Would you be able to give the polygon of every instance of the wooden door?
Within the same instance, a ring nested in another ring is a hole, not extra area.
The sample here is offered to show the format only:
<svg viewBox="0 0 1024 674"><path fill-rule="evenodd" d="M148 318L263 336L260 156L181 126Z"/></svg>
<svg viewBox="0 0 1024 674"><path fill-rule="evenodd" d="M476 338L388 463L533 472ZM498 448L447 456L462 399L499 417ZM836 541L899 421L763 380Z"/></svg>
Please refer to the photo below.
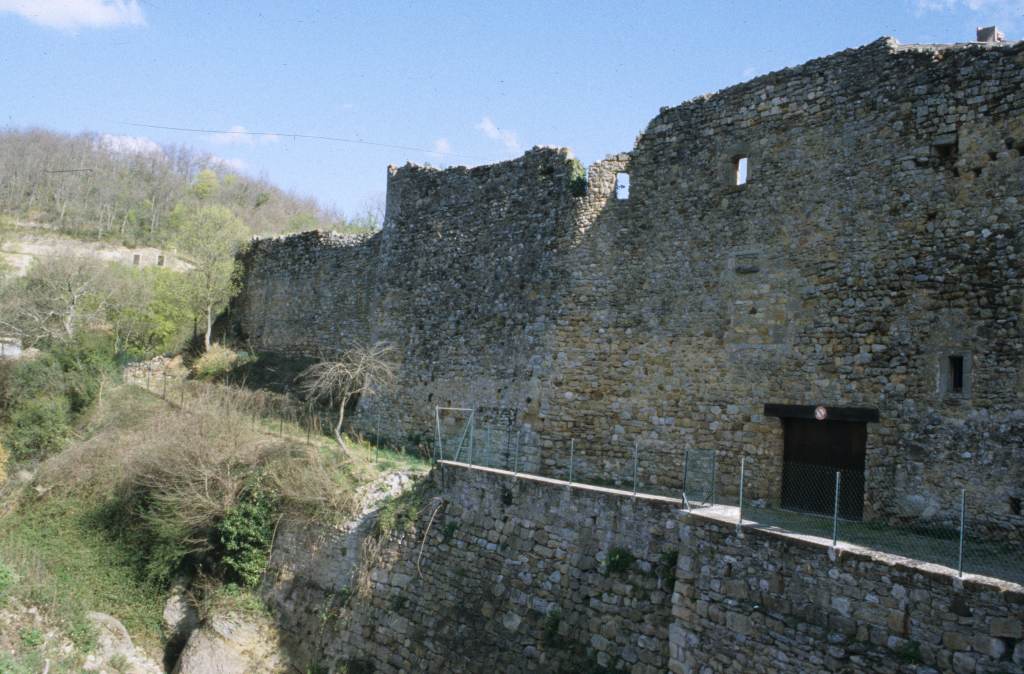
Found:
<svg viewBox="0 0 1024 674"><path fill-rule="evenodd" d="M839 516L850 519L861 519L863 514L864 468L866 448L866 423L858 422L788 418L784 420L784 456L782 504L785 508L831 515L834 511L836 472L841 474L840 487Z"/></svg>

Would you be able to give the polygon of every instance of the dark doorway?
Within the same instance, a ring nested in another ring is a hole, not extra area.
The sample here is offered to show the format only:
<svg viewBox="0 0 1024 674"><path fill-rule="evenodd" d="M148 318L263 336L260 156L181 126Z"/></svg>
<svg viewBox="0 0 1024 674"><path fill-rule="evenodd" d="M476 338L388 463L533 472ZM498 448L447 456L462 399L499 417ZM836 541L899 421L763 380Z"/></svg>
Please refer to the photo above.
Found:
<svg viewBox="0 0 1024 674"><path fill-rule="evenodd" d="M836 473L840 472L839 516L848 519L863 519L864 471L866 447L866 423L853 421L818 420L795 418L784 418L784 462L781 500L783 508L832 515L835 504Z"/></svg>

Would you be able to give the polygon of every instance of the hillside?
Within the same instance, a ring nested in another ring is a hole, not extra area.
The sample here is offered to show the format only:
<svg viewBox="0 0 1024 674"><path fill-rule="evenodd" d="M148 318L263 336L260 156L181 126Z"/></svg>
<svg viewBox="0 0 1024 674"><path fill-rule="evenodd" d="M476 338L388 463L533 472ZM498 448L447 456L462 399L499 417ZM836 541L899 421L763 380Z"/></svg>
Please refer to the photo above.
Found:
<svg viewBox="0 0 1024 674"><path fill-rule="evenodd" d="M137 649L156 662L176 656L167 628L164 607L176 579L192 577L190 596L204 614L216 606L258 612L262 610L250 590L264 571L269 543L279 523L320 522L332 526L359 512L367 487L396 474L421 474L425 466L418 460L356 442L349 457L340 457L330 439L307 435L302 427L278 419L266 397L224 386L174 382L151 392L135 385L112 385L77 427L75 441L28 473L23 470L0 488L0 672L35 671L46 660L52 672L79 671L88 656L111 672L123 658L105 648L95 611L121 620Z"/></svg>
<svg viewBox="0 0 1024 674"><path fill-rule="evenodd" d="M290 193L266 181L240 174L217 157L182 146L157 146L152 143L128 143L121 137L88 133L72 136L41 129L0 129L0 217L41 225L81 238L115 241L129 245L159 246L170 240L175 230L176 212L198 201L227 206L244 222L252 234L280 234L314 229L359 232L375 229L381 216L372 208L351 219L318 203L315 199Z"/></svg>

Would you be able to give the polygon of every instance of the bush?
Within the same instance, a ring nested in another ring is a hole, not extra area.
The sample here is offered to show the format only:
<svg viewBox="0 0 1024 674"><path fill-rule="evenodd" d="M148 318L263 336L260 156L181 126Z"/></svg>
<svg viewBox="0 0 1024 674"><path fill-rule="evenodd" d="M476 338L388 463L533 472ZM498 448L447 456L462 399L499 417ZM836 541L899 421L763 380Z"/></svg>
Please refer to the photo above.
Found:
<svg viewBox="0 0 1024 674"><path fill-rule="evenodd" d="M80 333L73 341L55 346L52 350L52 356L63 373L63 383L64 395L68 398L71 414L81 414L97 399L104 377L115 377L117 373L113 340L109 335L94 333Z"/></svg>
<svg viewBox="0 0 1024 674"><path fill-rule="evenodd" d="M20 460L39 458L60 450L64 445L71 431L69 402L62 396L51 395L45 397L33 398L19 404L10 415L5 432L6 439L13 457Z"/></svg>
<svg viewBox="0 0 1024 674"><path fill-rule="evenodd" d="M217 527L221 548L221 560L231 575L235 576L244 587L254 588L259 584L268 561L276 516L276 499L258 483L242 492L237 504L227 511Z"/></svg>
<svg viewBox="0 0 1024 674"><path fill-rule="evenodd" d="M251 359L246 352L236 352L229 348L219 344L214 344L197 359L192 367L193 375L198 380L216 380L222 378L236 368L246 364Z"/></svg>
<svg viewBox="0 0 1024 674"><path fill-rule="evenodd" d="M0 369L0 416L4 417L4 438L13 458L20 460L41 458L61 449L65 444L75 417L88 409L99 395L103 379L116 373L111 338L105 335L94 333L82 333L72 341L54 346L52 351L33 358L26 359Z"/></svg>

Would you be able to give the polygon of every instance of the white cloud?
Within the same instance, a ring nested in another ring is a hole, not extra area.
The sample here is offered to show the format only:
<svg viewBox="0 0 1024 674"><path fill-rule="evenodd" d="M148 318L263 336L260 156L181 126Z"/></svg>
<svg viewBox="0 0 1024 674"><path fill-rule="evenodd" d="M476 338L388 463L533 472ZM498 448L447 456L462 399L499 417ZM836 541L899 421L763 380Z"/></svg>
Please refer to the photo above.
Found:
<svg viewBox="0 0 1024 674"><path fill-rule="evenodd" d="M146 24L145 18L137 0L0 0L0 12L9 12L20 16L33 23L47 27L71 31L81 28L101 28L121 26L142 26Z"/></svg>
<svg viewBox="0 0 1024 674"><path fill-rule="evenodd" d="M503 145L510 154L519 154L521 148L516 131L505 129L500 129L489 116L484 116L480 122L474 127L482 132L487 138L498 141Z"/></svg>
<svg viewBox="0 0 1024 674"><path fill-rule="evenodd" d="M1024 0L915 0L916 9L919 13L928 12L947 12L959 9L964 9L976 14L977 25L990 25L995 24L1002 28L1008 28L1015 27L1024 16Z"/></svg>
<svg viewBox="0 0 1024 674"><path fill-rule="evenodd" d="M163 155L162 148L154 141L146 137L126 136L106 134L101 137L100 142L102 146L116 153L125 154L152 154Z"/></svg>
<svg viewBox="0 0 1024 674"><path fill-rule="evenodd" d="M980 11L1018 13L1024 12L1024 0L916 0L917 8L924 11L948 11L962 6L972 11Z"/></svg>
<svg viewBox="0 0 1024 674"><path fill-rule="evenodd" d="M236 172L246 172L250 166L244 161L237 158L225 158L217 156L211 156L210 159L212 163Z"/></svg>
<svg viewBox="0 0 1024 674"><path fill-rule="evenodd" d="M279 141L280 137L275 134L266 134L252 135L245 126L237 125L233 125L228 131L213 134L207 137L212 142L219 145L250 145L275 143Z"/></svg>
<svg viewBox="0 0 1024 674"><path fill-rule="evenodd" d="M433 143L434 152L440 154L450 154L452 149L449 140L445 138L438 138Z"/></svg>

